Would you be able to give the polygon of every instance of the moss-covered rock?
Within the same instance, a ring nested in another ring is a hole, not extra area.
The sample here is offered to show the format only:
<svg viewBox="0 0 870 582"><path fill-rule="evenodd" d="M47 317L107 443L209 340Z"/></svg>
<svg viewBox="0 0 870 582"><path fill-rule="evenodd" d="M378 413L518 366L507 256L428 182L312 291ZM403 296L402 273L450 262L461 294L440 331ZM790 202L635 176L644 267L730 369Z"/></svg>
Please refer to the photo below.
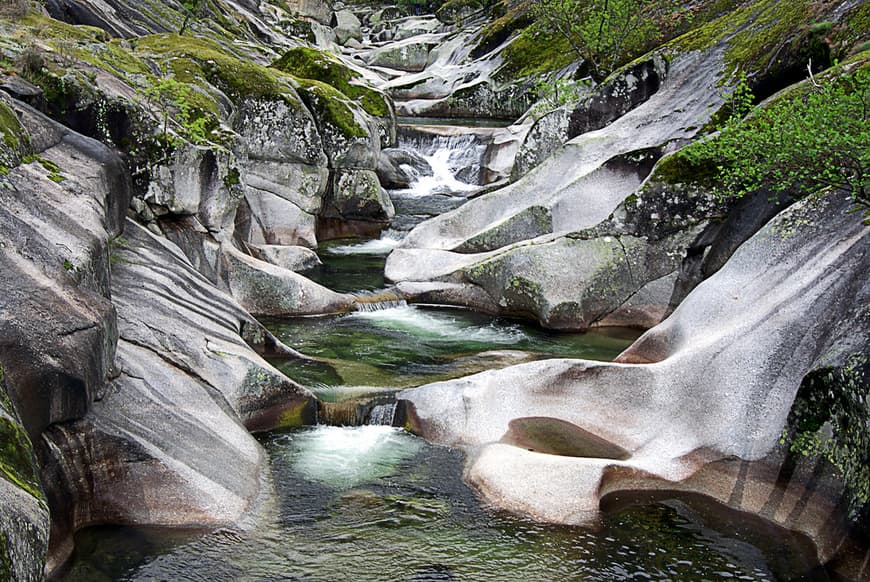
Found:
<svg viewBox="0 0 870 582"><path fill-rule="evenodd" d="M486 25L476 38L476 44L470 55L474 58L478 58L492 51L509 38L513 34L527 27L535 21L531 12L524 4L516 8L508 10L500 16ZM496 6L504 6L504 1Z"/></svg>
<svg viewBox="0 0 870 582"><path fill-rule="evenodd" d="M0 364L0 580L41 580L44 571L48 538L48 510L45 496L39 478L31 442L15 411L6 391L3 366Z"/></svg>
<svg viewBox="0 0 870 582"><path fill-rule="evenodd" d="M498 249L512 243L530 239L552 232L553 226L552 215L549 208L535 205L527 208L489 229L469 239L454 250L458 252L480 252Z"/></svg>
<svg viewBox="0 0 870 582"><path fill-rule="evenodd" d="M539 24L533 24L522 31L519 35L502 53L504 62L496 74L496 78L505 82L520 78L558 70L567 66L578 59L567 40L560 36L547 32Z"/></svg>
<svg viewBox="0 0 870 582"><path fill-rule="evenodd" d="M447 0L436 10L435 15L442 22L449 24L458 23L484 9L487 4L486 0Z"/></svg>
<svg viewBox="0 0 870 582"><path fill-rule="evenodd" d="M24 130L18 118L4 97L0 97L0 177L8 172L10 168L17 166L28 152L30 138L28 132Z"/></svg>
<svg viewBox="0 0 870 582"><path fill-rule="evenodd" d="M235 97L280 97L288 92L288 79L278 71L255 63L249 59L232 54L216 42L207 39L171 34L157 34L136 39L133 43L137 54L161 59L178 58L190 59L197 62L208 80Z"/></svg>
<svg viewBox="0 0 870 582"><path fill-rule="evenodd" d="M375 172L368 170L337 171L333 178L331 194L321 215L327 218L338 218L350 221L381 222L386 223L394 216L395 212L391 200L382 187Z"/></svg>
<svg viewBox="0 0 870 582"><path fill-rule="evenodd" d="M331 54L306 47L298 47L288 51L279 59L272 63L271 67L299 78L317 81L329 85L349 99L358 101L364 111L373 116L383 118L392 116L393 107L389 97L366 84L361 75L351 69Z"/></svg>

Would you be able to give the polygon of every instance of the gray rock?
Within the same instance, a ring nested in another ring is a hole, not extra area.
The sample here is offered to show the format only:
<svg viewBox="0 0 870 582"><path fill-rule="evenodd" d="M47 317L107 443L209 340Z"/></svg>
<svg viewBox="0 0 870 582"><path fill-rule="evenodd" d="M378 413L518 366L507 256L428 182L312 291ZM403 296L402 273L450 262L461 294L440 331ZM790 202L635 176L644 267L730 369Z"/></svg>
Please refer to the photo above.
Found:
<svg viewBox="0 0 870 582"><path fill-rule="evenodd" d="M394 216L395 211L389 196L382 188L375 172L368 170L343 170L335 173L332 183L332 191L324 208L322 215L328 218L340 218L346 221L361 221L387 223Z"/></svg>
<svg viewBox="0 0 870 582"><path fill-rule="evenodd" d="M431 167L424 157L415 151L396 148L382 149L377 166L377 174L383 188L392 189L406 188L421 176L431 176L433 172Z"/></svg>
<svg viewBox="0 0 870 582"><path fill-rule="evenodd" d="M306 278L291 271L253 258L231 247L224 247L224 271L231 294L245 309L256 315L278 316L322 314L348 311L354 303L352 297L334 292L313 282Z"/></svg>
<svg viewBox="0 0 870 582"><path fill-rule="evenodd" d="M335 31L338 43L343 45L350 39L354 39L358 41L362 41L361 22L353 13L348 10L339 10L334 13L332 21L332 25Z"/></svg>
<svg viewBox="0 0 870 582"><path fill-rule="evenodd" d="M329 24L332 18L332 8L329 1L324 0L287 0L286 4L292 13L298 16L311 18L322 24Z"/></svg>
<svg viewBox="0 0 870 582"><path fill-rule="evenodd" d="M315 166L323 166L326 160L317 126L313 117L301 99L292 92L288 92L283 99L278 100L246 99L241 105L233 128L239 133L243 156L255 160L298 162Z"/></svg>
<svg viewBox="0 0 870 582"><path fill-rule="evenodd" d="M295 271L304 271L318 266L322 264L317 254L309 248L298 246L262 245L253 249L256 257L269 263L288 270Z"/></svg>
<svg viewBox="0 0 870 582"><path fill-rule="evenodd" d="M240 134L240 156L243 160L241 181L248 207L236 216L236 232L246 241L255 244L271 244L316 246L315 227L315 215L319 212L328 183L327 159L314 118L299 98L291 94L285 101L245 101L235 128ZM240 224L240 215L247 219Z"/></svg>
<svg viewBox="0 0 870 582"><path fill-rule="evenodd" d="M669 64L662 55L655 54L649 58L631 64L616 72L609 77L575 108L571 115L567 137L572 138L587 132L602 128L651 98L667 79Z"/></svg>
<svg viewBox="0 0 870 582"><path fill-rule="evenodd" d="M568 128L572 110L567 107L560 107L536 120L523 141L516 154L514 165L510 174L513 181L517 180L558 150L568 139Z"/></svg>
<svg viewBox="0 0 870 582"><path fill-rule="evenodd" d="M3 449L0 458L6 477L0 480L0 530L3 542L0 546L0 574L6 579L14 581L40 580L44 577L49 533L49 513L34 456L33 447L8 398L3 380L2 366L0 366L0 431L3 441Z"/></svg>
<svg viewBox="0 0 870 582"><path fill-rule="evenodd" d="M585 522L597 515L601 492L643 488L700 492L742 510L758 512L786 527L804 532L815 540L823 563L836 551L843 532L829 521L831 504L840 496L807 473L793 475L784 492L778 488L776 453L780 436L800 381L821 354L826 353L844 327L857 325L854 299L868 293L867 271L870 266L870 232L844 197L832 195L816 204L807 200L787 210L738 249L724 267L694 290L668 319L642 337L613 364L564 359L537 362L403 391L399 396L410 404L410 418L416 431L439 443L472 448L465 476L490 504L560 524ZM569 423L632 454L625 461L532 452L499 442L510 432L510 421L533 416Z"/></svg>
<svg viewBox="0 0 870 582"><path fill-rule="evenodd" d="M195 215L200 223L219 238L232 236L235 215L244 191L239 162L233 154L222 148L196 146L186 142L175 149L168 163L152 166L148 189L142 198L148 205L147 210L140 207L139 214L146 219L153 207L164 208L167 214L178 215Z"/></svg>
<svg viewBox="0 0 870 582"><path fill-rule="evenodd" d="M372 66L385 67L398 70L413 72L423 71L428 64L430 51L439 44L437 39L430 40L414 37L401 41L392 43L372 50L367 57L367 63Z"/></svg>

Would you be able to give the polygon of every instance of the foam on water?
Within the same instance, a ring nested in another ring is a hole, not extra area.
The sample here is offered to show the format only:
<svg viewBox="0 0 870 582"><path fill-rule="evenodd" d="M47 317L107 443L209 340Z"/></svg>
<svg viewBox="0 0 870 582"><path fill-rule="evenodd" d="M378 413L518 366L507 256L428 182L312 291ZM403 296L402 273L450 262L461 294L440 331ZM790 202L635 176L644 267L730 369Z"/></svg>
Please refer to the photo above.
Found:
<svg viewBox="0 0 870 582"><path fill-rule="evenodd" d="M410 149L417 150L428 162L433 172L431 176L418 176L408 189L397 190L402 194L417 197L423 197L435 194L454 194L470 192L480 187L475 184L469 184L457 178L459 171L471 169L472 173L479 172L482 157L485 147L477 142L475 137L471 135L461 136L437 136L426 144L421 139L405 145Z"/></svg>
<svg viewBox="0 0 870 582"><path fill-rule="evenodd" d="M510 345L529 338L518 325L506 324L497 325L490 323L483 325L472 324L443 311L433 312L411 305L404 305L371 311L360 311L349 314L348 318L364 318L374 325L407 333L426 343L480 342L490 344Z"/></svg>
<svg viewBox="0 0 870 582"><path fill-rule="evenodd" d="M310 431L300 432L293 435L295 455L292 461L293 467L307 479L339 489L346 489L391 475L399 463L414 456L421 446L420 441L401 430L389 426L368 425L356 427L319 426Z"/></svg>
<svg viewBox="0 0 870 582"><path fill-rule="evenodd" d="M364 242L334 246L330 248L325 252L335 255L352 255L356 254L373 255L386 255L400 244L402 240L402 234L391 230L386 230L380 238L368 240Z"/></svg>

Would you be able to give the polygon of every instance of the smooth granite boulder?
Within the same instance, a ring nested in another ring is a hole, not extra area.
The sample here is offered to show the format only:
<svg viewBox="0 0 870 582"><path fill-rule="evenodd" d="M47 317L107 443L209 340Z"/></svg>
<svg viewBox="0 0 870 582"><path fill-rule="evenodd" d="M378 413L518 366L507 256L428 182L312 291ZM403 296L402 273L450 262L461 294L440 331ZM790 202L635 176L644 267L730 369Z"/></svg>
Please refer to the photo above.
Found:
<svg viewBox="0 0 870 582"><path fill-rule="evenodd" d="M834 194L818 201L806 200L784 211L737 250L718 272L695 288L668 319L639 338L614 364L565 359L536 362L403 391L399 397L408 403L413 430L437 442L470 450L465 478L493 505L558 523L582 523L594 518L602 495L624 489L667 489L696 491L743 510L752 511L815 539L822 562L834 555L843 534L843 524L830 521L841 491L827 489L829 483L796 471L784 491L776 494L779 438L802 378L847 330L867 324L854 302L869 292L870 232L845 196ZM536 450L534 434L517 440L511 422L529 417L548 418L573 425L571 429L558 431L564 441L576 428L631 454L626 460L566 455L564 443L558 456ZM503 439L521 441L523 448L503 443Z"/></svg>

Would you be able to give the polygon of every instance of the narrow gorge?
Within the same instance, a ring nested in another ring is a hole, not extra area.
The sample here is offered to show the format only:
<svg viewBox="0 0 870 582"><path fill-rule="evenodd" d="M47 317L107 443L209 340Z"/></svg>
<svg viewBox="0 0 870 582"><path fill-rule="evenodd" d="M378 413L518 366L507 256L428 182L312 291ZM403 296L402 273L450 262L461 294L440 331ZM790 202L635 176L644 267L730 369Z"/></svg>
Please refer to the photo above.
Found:
<svg viewBox="0 0 870 582"><path fill-rule="evenodd" d="M366 0L9 0L0 7L0 324L0 580L611 580L638 579L858 580L870 578L870 432L868 353L870 342L870 5L859 0L617 0L604 11L632 7L642 16L606 55L583 51L581 18L595 18L600 3L570 0L406 2L389 6ZM572 10L570 31L559 27L555 8Z"/></svg>

